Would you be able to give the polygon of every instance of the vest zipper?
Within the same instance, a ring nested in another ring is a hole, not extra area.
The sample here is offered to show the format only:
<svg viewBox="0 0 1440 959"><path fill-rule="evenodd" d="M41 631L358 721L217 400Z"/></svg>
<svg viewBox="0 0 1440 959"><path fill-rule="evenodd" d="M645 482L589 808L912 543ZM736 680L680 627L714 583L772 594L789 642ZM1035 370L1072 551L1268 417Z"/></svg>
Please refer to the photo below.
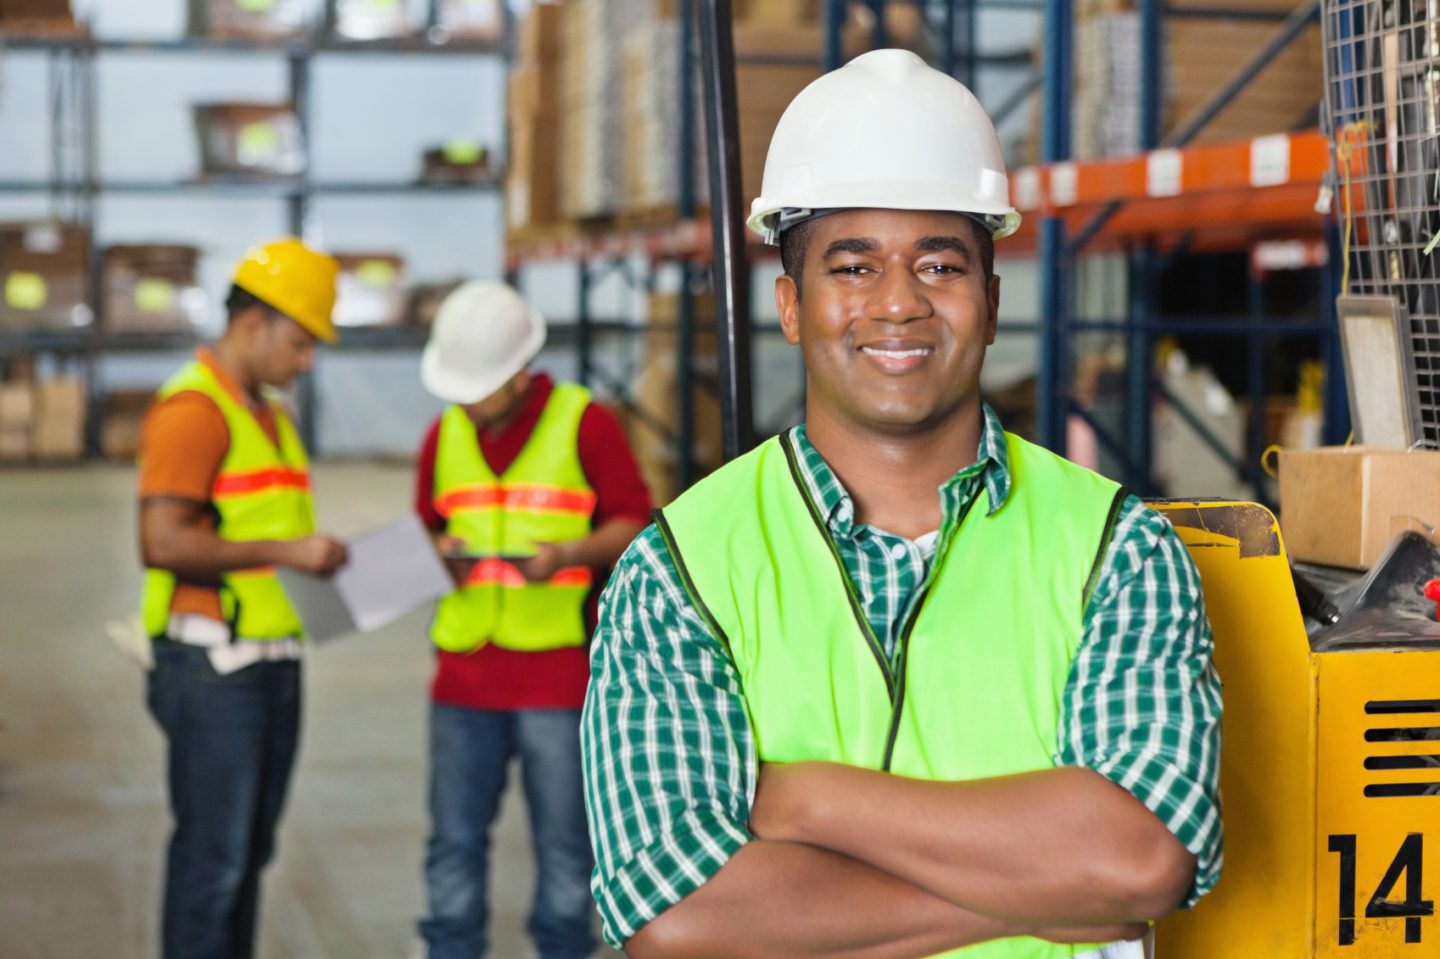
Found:
<svg viewBox="0 0 1440 959"><path fill-rule="evenodd" d="M900 637L900 647L896 670L896 692L892 699L892 714L886 741L881 770L885 772L890 772L900 723L904 707L908 666L908 648L911 635L930 592L930 587L926 586L907 620Z"/></svg>

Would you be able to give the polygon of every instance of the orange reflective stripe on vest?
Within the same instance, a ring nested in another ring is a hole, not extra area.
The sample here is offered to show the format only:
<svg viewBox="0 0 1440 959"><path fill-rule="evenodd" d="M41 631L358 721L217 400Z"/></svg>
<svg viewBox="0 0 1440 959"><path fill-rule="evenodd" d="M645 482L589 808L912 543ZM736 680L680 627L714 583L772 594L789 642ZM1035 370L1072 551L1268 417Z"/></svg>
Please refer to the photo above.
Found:
<svg viewBox="0 0 1440 959"><path fill-rule="evenodd" d="M509 561L496 558L478 560L466 579L465 586L497 585L503 588L523 588L530 584L518 567ZM593 580L593 571L584 567L568 567L558 571L543 584L553 587L589 587Z"/></svg>
<svg viewBox="0 0 1440 959"><path fill-rule="evenodd" d="M571 514L588 517L594 512L596 497L593 492L546 485L508 483L504 486L475 484L456 487L448 490L436 499L435 504L438 512L449 519L458 510L503 509L510 512L537 512Z"/></svg>
<svg viewBox="0 0 1440 959"><path fill-rule="evenodd" d="M212 489L212 497L218 499L223 497L248 495L282 489L310 492L310 481L307 471L278 467L245 472L222 473L218 476Z"/></svg>

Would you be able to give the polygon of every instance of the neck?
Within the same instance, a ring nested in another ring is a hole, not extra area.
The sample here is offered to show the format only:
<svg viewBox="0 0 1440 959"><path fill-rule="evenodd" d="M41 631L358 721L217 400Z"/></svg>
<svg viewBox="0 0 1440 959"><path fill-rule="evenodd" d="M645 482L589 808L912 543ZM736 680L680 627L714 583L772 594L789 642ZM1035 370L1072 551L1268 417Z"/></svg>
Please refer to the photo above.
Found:
<svg viewBox="0 0 1440 959"><path fill-rule="evenodd" d="M854 501L857 521L913 540L939 528L941 519L939 487L958 472L976 461L983 419L978 400L932 427L905 433L883 431L840 420L809 397L806 425L806 436L830 466Z"/></svg>
<svg viewBox="0 0 1440 959"><path fill-rule="evenodd" d="M246 394L256 401L260 400L260 381L250 372L248 364L244 362L242 350L232 337L224 336L212 346L211 351L217 363Z"/></svg>

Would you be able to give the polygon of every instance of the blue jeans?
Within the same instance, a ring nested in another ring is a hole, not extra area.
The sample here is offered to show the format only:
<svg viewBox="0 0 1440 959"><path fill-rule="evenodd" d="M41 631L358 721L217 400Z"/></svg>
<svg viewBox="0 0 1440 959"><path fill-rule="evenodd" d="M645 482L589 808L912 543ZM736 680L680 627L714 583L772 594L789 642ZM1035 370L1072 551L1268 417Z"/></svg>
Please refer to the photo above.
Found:
<svg viewBox="0 0 1440 959"><path fill-rule="evenodd" d="M583 959L595 949L589 881L592 862L583 804L579 736L579 710L489 711L432 703L430 806L433 830L428 843L425 869L430 915L418 924L428 948L428 959L480 959L487 949L487 889L490 830L499 808L511 757L519 756L538 872L534 903L527 928L541 959Z"/></svg>
<svg viewBox="0 0 1440 959"><path fill-rule="evenodd" d="M148 677L148 707L167 737L169 794L175 825L168 848L162 924L164 959L248 959L253 956L261 870L273 856L274 839L298 745L301 687L299 662L261 662L224 676L215 673L203 648L162 641L155 644L155 667Z"/></svg>

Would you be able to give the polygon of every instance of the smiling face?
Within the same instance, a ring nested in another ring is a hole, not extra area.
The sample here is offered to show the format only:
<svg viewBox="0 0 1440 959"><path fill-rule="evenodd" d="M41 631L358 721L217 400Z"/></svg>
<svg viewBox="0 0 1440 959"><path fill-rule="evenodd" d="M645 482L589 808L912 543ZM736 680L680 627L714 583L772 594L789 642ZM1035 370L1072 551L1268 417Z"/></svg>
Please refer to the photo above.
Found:
<svg viewBox="0 0 1440 959"><path fill-rule="evenodd" d="M943 212L860 209L831 214L812 221L803 270L803 298L790 276L777 279L776 294L783 332L790 343L801 346L808 377L808 417L828 417L852 429L885 434L915 434L980 415L979 376L987 347L994 342L1000 280L984 276L973 221L963 215Z"/></svg>

